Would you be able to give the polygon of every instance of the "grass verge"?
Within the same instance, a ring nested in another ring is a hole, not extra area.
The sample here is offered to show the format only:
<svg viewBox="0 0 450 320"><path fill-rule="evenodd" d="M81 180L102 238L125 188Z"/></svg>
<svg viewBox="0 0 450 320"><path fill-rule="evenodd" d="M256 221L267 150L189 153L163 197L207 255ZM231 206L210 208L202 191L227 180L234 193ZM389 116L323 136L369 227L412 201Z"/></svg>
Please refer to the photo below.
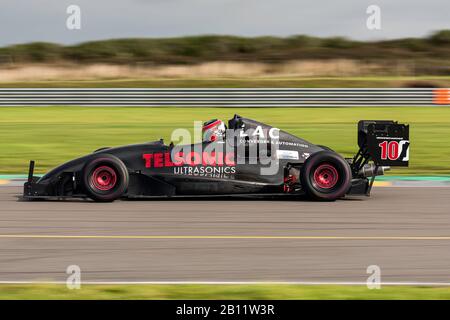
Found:
<svg viewBox="0 0 450 320"><path fill-rule="evenodd" d="M411 144L410 167L394 169L391 175L446 175L450 174L450 108L442 107L427 108L425 107L353 108L161 108L68 107L1 107L0 130L0 173L26 173L29 159L37 160L36 173L42 173L63 162L90 152L105 146L115 146L160 139L170 140L172 130L178 128L192 128L194 120L201 121L213 118L230 119L235 113L267 123L271 124L314 143L326 145L347 156L352 156L357 150L357 122L361 119L394 119L411 125L410 134Z"/></svg>
<svg viewBox="0 0 450 320"><path fill-rule="evenodd" d="M420 300L429 299L450 299L450 287L388 286L384 286L380 289L370 290L365 286L313 285L233 285L90 285L82 285L80 290L68 290L65 285L34 284L30 285L20 284L5 284L0 286L0 299L54 299L58 300L71 299L160 299L280 299L312 299L316 300L357 299L402 299L411 300L416 299Z"/></svg>

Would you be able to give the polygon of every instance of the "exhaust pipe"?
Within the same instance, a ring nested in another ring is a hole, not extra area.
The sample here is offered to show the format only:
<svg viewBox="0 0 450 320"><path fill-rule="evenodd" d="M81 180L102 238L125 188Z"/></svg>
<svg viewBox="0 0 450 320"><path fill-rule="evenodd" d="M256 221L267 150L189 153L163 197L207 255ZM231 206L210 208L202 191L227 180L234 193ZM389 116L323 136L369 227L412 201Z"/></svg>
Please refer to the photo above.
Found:
<svg viewBox="0 0 450 320"><path fill-rule="evenodd" d="M370 163L372 164L368 164L364 165L358 173L359 176L366 177L371 177L375 176L384 175L384 172L390 170L390 167L388 166L378 166L378 167L374 164Z"/></svg>

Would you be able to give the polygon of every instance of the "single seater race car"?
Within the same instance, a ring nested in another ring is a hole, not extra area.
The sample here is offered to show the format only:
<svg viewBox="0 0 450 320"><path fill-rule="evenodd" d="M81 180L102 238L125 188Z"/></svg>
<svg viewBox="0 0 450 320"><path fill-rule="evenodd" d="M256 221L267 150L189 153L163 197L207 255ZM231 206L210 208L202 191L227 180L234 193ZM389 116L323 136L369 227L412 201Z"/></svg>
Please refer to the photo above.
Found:
<svg viewBox="0 0 450 320"><path fill-rule="evenodd" d="M97 201L113 201L120 198L144 198L214 196L305 196L317 200L332 201L348 195L369 195L376 175L381 175L391 166L408 166L409 156L409 126L392 121L361 120L358 124L358 140L359 150L353 158L344 158L330 148L314 144L274 127L237 115L228 121L228 128L218 119L204 124L204 141L197 143L165 145L162 140L146 143L99 149L92 153L60 165L41 177L33 177L34 161L30 161L28 180L24 186L23 199L41 199L88 198Z"/></svg>

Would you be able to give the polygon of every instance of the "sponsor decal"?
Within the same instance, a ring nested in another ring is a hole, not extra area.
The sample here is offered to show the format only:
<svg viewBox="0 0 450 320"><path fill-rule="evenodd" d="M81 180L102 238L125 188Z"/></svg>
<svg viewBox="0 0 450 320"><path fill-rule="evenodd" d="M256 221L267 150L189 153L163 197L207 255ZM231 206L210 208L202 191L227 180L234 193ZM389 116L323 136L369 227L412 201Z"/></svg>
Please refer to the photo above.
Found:
<svg viewBox="0 0 450 320"><path fill-rule="evenodd" d="M262 138L266 138L267 134L269 138L275 139L279 139L279 131L281 130L275 127L270 128L268 131L263 129L262 126L258 125L254 130L250 130L249 129L250 133L248 133L243 130L240 131L240 137L249 137L249 136Z"/></svg>
<svg viewBox="0 0 450 320"><path fill-rule="evenodd" d="M175 152L172 154L171 152L147 153L142 155L146 168L173 168L173 174L180 175L205 176L219 178L228 178L236 172L235 164L235 156L234 152L204 152L191 151L189 152Z"/></svg>
<svg viewBox="0 0 450 320"><path fill-rule="evenodd" d="M378 144L380 151L380 158L383 160L389 160L394 161L398 160L403 161L409 161L409 140L402 140L398 141L394 140L388 141L390 140L385 140Z"/></svg>
<svg viewBox="0 0 450 320"><path fill-rule="evenodd" d="M227 177L227 175L235 174L236 170L234 166L232 167L228 166L222 167L204 166L198 167L191 167L183 166L174 168L174 174L185 175L201 176L222 177Z"/></svg>
<svg viewBox="0 0 450 320"><path fill-rule="evenodd" d="M180 166L186 165L187 166L207 166L205 165L214 166L235 166L234 152L230 152L226 153L222 152L200 152L192 151L187 153L179 152L175 153L172 160L171 152L157 153L149 153L143 154L143 160L144 158L146 168L156 168Z"/></svg>
<svg viewBox="0 0 450 320"><path fill-rule="evenodd" d="M277 159L292 160L299 160L299 155L298 151L292 150L280 150L280 149L276 151L276 153Z"/></svg>
<svg viewBox="0 0 450 320"><path fill-rule="evenodd" d="M239 142L241 144L270 144L280 146L288 146L304 148L309 148L309 145L304 144L302 143L286 141L275 140L261 139L240 139Z"/></svg>

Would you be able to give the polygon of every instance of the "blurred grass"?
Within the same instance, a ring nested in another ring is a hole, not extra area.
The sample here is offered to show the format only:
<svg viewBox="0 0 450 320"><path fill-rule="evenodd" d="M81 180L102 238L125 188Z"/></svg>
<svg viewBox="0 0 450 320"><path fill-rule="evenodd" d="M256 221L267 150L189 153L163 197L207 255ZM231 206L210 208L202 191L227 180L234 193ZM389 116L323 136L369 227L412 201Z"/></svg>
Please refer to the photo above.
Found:
<svg viewBox="0 0 450 320"><path fill-rule="evenodd" d="M357 122L361 119L391 119L410 124L410 137L411 143L410 168L396 168L389 174L396 175L412 174L435 175L450 175L450 108L442 107L409 107L305 108L148 108L93 107L1 107L0 128L0 173L27 173L29 159L36 160L36 173L43 173L57 165L105 146L114 146L156 140L163 137L168 144L172 130L178 128L192 128L194 121L205 121L212 118L229 119L236 113L277 127L317 144L326 145L347 156L352 156L357 150Z"/></svg>
<svg viewBox="0 0 450 320"><path fill-rule="evenodd" d="M450 299L450 287L384 286L379 290L375 289L370 290L365 286L312 285L244 285L90 285L82 285L80 290L68 290L65 285L23 284L1 284L0 289L0 299L55 299L60 300L69 299L73 300L78 299L159 299L163 300L168 299L248 299L252 300L261 299L304 299L325 300L348 299L358 300L363 299L405 299L409 300L436 299Z"/></svg>

